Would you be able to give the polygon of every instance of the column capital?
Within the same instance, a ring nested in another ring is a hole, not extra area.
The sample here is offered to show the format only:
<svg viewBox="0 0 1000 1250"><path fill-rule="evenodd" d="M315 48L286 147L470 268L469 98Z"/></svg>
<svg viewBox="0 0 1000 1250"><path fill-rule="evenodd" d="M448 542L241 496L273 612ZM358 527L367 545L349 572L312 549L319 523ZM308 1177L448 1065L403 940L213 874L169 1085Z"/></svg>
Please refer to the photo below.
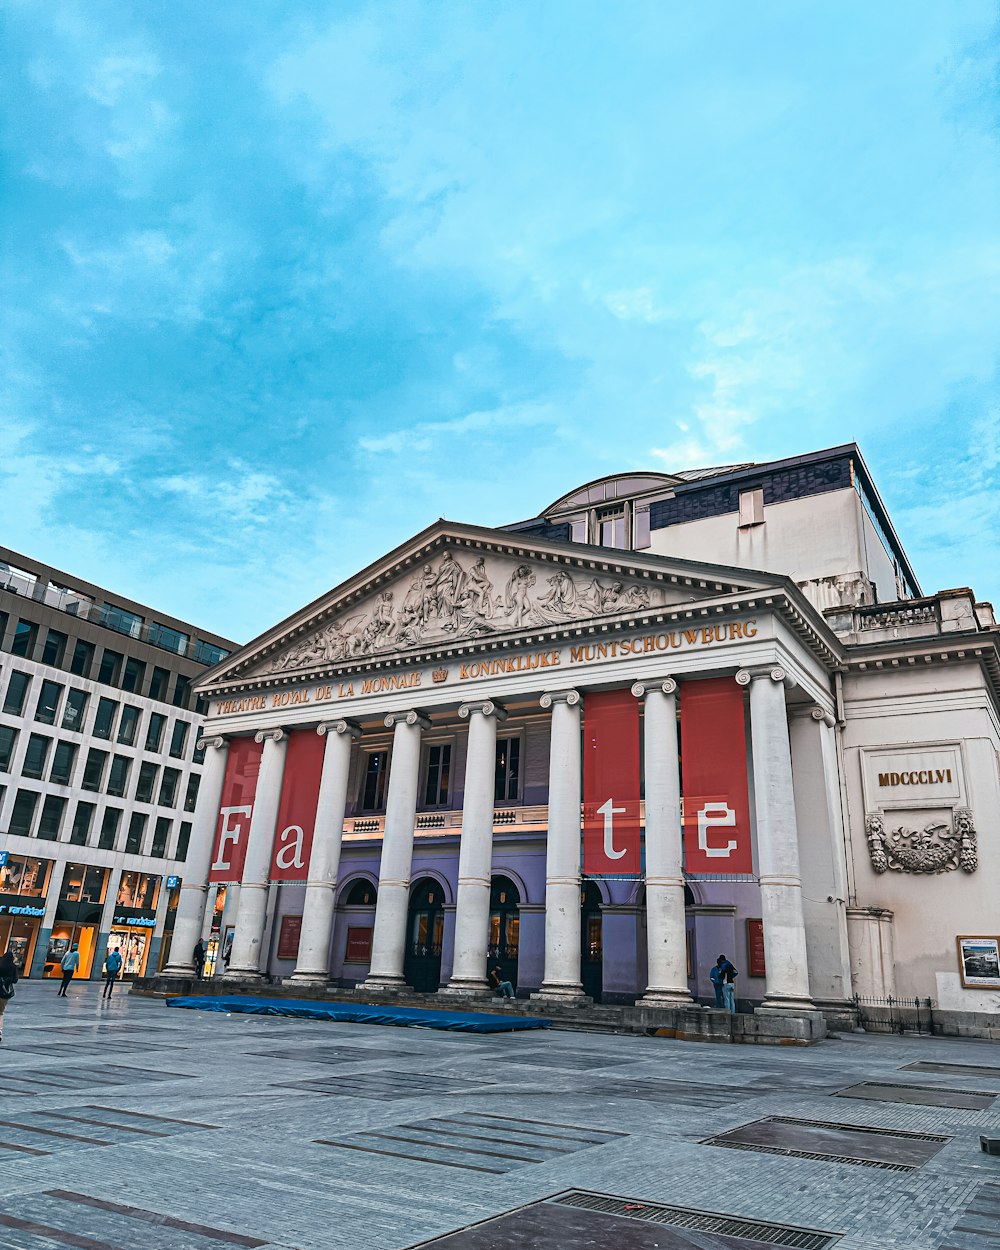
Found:
<svg viewBox="0 0 1000 1250"><path fill-rule="evenodd" d="M740 669L735 675L736 682L741 686L749 686L752 681L763 678L768 678L776 684L782 684L787 688L793 688L796 684L795 680L785 668L779 665L771 665L749 669Z"/></svg>
<svg viewBox="0 0 1000 1250"><path fill-rule="evenodd" d="M207 736L199 739L196 744L197 749L206 749L211 746L216 749L220 749L227 744L227 739L220 734L215 736Z"/></svg>
<svg viewBox="0 0 1000 1250"><path fill-rule="evenodd" d="M631 694L640 700L648 693L653 693L660 691L667 695L675 695L678 689L678 684L676 680L670 677L643 682L635 682L631 687Z"/></svg>
<svg viewBox="0 0 1000 1250"><path fill-rule="evenodd" d="M819 706L814 706L810 711L810 717L815 721L820 722L832 729L837 724L835 716L825 709Z"/></svg>
<svg viewBox="0 0 1000 1250"><path fill-rule="evenodd" d="M260 744L268 741L272 741L276 743L280 742L286 738L287 734L284 728L277 728L275 729L264 730L258 731L255 735L255 741Z"/></svg>
<svg viewBox="0 0 1000 1250"><path fill-rule="evenodd" d="M574 706L582 702L582 697L581 693L574 689L566 689L554 691L545 691L540 698L540 705L548 710L555 703L563 702L570 706Z"/></svg>
<svg viewBox="0 0 1000 1250"><path fill-rule="evenodd" d="M472 712L478 712L485 717L494 716L499 723L507 719L508 714L503 705L493 699L462 704L458 710L458 714L461 719L467 719Z"/></svg>
<svg viewBox="0 0 1000 1250"><path fill-rule="evenodd" d="M391 713L384 716L384 723L388 728L392 728L398 723L404 723L409 726L418 726L425 731L431 727L431 722L424 714L417 710L412 709L405 712Z"/></svg>
<svg viewBox="0 0 1000 1250"><path fill-rule="evenodd" d="M339 720L321 722L316 729L317 734L324 736L329 733L348 736L354 742L362 736L362 730L355 722L345 719Z"/></svg>

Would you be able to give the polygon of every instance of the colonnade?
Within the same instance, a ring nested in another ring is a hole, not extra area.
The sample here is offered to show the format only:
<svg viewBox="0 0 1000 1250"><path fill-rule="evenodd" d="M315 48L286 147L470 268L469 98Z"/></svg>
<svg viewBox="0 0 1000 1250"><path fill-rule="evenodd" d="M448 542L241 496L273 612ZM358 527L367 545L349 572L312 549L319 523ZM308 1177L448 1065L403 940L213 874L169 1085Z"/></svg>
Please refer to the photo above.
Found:
<svg viewBox="0 0 1000 1250"><path fill-rule="evenodd" d="M811 1010L802 894L783 668L740 669L734 680L749 691L758 862L766 964L765 1010ZM644 704L645 829L648 984L643 1001L663 1005L689 1004L677 741L677 681L665 678L633 684L631 693ZM543 692L540 706L551 711L543 982L536 998L571 1002L585 1001L580 976L581 717L585 696L573 688ZM507 717L499 701L484 698L462 704L457 713L469 726L456 903L453 974L444 991L460 995L485 993L494 817L494 765L498 723ZM402 988L422 735L430 723L417 709L384 717L393 739L370 969L363 987L378 990ZM352 750L362 730L344 718L318 725L325 747L294 982L326 982ZM267 877L280 797L287 738L282 728L256 734L263 750L241 884L228 978L246 980L261 976L260 957L266 917ZM167 975L190 975L192 950L202 931L210 860L225 769L225 740L210 737L191 843L191 855L179 898Z"/></svg>

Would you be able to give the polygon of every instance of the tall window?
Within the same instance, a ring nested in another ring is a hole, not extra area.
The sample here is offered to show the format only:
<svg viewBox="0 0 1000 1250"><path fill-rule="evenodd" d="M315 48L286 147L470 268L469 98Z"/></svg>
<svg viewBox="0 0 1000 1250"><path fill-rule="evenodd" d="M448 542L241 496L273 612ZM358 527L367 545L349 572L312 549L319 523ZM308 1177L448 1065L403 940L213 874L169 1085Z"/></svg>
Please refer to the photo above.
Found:
<svg viewBox="0 0 1000 1250"><path fill-rule="evenodd" d="M72 845L86 845L91 827L96 806L91 802L79 801L76 808L69 840Z"/></svg>
<svg viewBox="0 0 1000 1250"><path fill-rule="evenodd" d="M131 762L128 757L120 755L114 755L108 777L107 788L107 794L116 797L123 797L126 789Z"/></svg>
<svg viewBox="0 0 1000 1250"><path fill-rule="evenodd" d="M84 678L89 678L95 654L95 645L82 640L76 640L70 665L70 673Z"/></svg>
<svg viewBox="0 0 1000 1250"><path fill-rule="evenodd" d="M164 768L161 783L158 801L158 805L174 807L176 800L178 783L180 774L178 769Z"/></svg>
<svg viewBox="0 0 1000 1250"><path fill-rule="evenodd" d="M122 680L122 689L129 692L136 693L141 691L146 665L141 661L130 656L125 662Z"/></svg>
<svg viewBox="0 0 1000 1250"><path fill-rule="evenodd" d="M376 751L367 754L362 800L362 809L366 811L376 811L384 808L388 770L388 751Z"/></svg>
<svg viewBox="0 0 1000 1250"><path fill-rule="evenodd" d="M138 723L140 718L140 708L130 705L124 705L120 719L117 740L119 744L130 746L134 745Z"/></svg>
<svg viewBox="0 0 1000 1250"><path fill-rule="evenodd" d="M605 547L619 549L627 549L628 544L626 511L622 504L614 508L600 509L597 514L598 535L599 545Z"/></svg>
<svg viewBox="0 0 1000 1250"><path fill-rule="evenodd" d="M16 795L9 821L9 833L24 836L30 836L34 815L39 797L38 791L19 790Z"/></svg>
<svg viewBox="0 0 1000 1250"><path fill-rule="evenodd" d="M123 658L122 654L106 648L103 653L98 675L98 680L101 684L112 685L118 684Z"/></svg>
<svg viewBox="0 0 1000 1250"><path fill-rule="evenodd" d="M154 666L150 682L149 697L154 700L158 700L165 701L166 697L170 674L168 670Z"/></svg>
<svg viewBox="0 0 1000 1250"><path fill-rule="evenodd" d="M189 775L183 807L185 812L194 812L196 807L197 798L200 784L200 775L193 773Z"/></svg>
<svg viewBox="0 0 1000 1250"><path fill-rule="evenodd" d="M30 682L30 678L28 674L15 670L10 675L2 711L11 715L18 716L22 713L26 695Z"/></svg>
<svg viewBox="0 0 1000 1250"><path fill-rule="evenodd" d="M22 766L22 775L27 778L40 779L44 774L46 762L52 739L41 735L31 734L29 739Z"/></svg>
<svg viewBox="0 0 1000 1250"><path fill-rule="evenodd" d="M63 729L81 732L86 709L90 694L82 690L71 687L67 695L62 722Z"/></svg>
<svg viewBox="0 0 1000 1250"><path fill-rule="evenodd" d="M146 814L135 812L131 817L125 847L125 854L140 854L142 850L142 843L148 818Z"/></svg>
<svg viewBox="0 0 1000 1250"><path fill-rule="evenodd" d="M24 658L32 658L37 636L38 628L36 624L24 621L18 621L10 649L12 654Z"/></svg>
<svg viewBox="0 0 1000 1250"><path fill-rule="evenodd" d="M89 791L100 792L105 764L108 759L108 753L92 747L88 753L82 783L82 788Z"/></svg>
<svg viewBox="0 0 1000 1250"><path fill-rule="evenodd" d="M444 806L448 803L451 757L451 744L439 744L428 747L424 795L424 806Z"/></svg>
<svg viewBox="0 0 1000 1250"><path fill-rule="evenodd" d="M57 841L66 804L66 799L62 797L51 794L45 797L37 831L37 838Z"/></svg>
<svg viewBox="0 0 1000 1250"><path fill-rule="evenodd" d="M118 705L115 701L107 698L101 697L99 701L92 732L95 737L106 739L111 738Z"/></svg>
<svg viewBox="0 0 1000 1250"><path fill-rule="evenodd" d="M174 706L184 708L188 707L189 694L190 690L190 679L178 673L175 680L175 684L172 702Z"/></svg>
<svg viewBox="0 0 1000 1250"><path fill-rule="evenodd" d="M145 747L146 751L160 751L163 733L166 722L166 717L158 713L151 713L146 738Z"/></svg>
<svg viewBox="0 0 1000 1250"><path fill-rule="evenodd" d="M68 636L60 631L49 629L47 633L42 655L42 662L55 667L61 667L64 660Z"/></svg>
<svg viewBox="0 0 1000 1250"><path fill-rule="evenodd" d="M180 826L177 844L175 852L174 858L181 861L185 860L187 853L191 836L192 826L190 822L182 822Z"/></svg>
<svg viewBox="0 0 1000 1250"><path fill-rule="evenodd" d="M147 761L141 764L136 787L135 797L137 802L152 803L155 784L159 766Z"/></svg>
<svg viewBox="0 0 1000 1250"><path fill-rule="evenodd" d="M37 704L35 718L38 722L51 725L55 723L60 698L64 688L63 686L53 681L43 680L41 686Z"/></svg>
<svg viewBox="0 0 1000 1250"><path fill-rule="evenodd" d="M105 810L98 841L98 849L113 851L122 813L121 809L109 807Z"/></svg>
<svg viewBox="0 0 1000 1250"><path fill-rule="evenodd" d="M78 748L76 744L60 740L56 745L49 777L50 782L61 785L69 785L71 782L75 759Z"/></svg>
<svg viewBox="0 0 1000 1250"><path fill-rule="evenodd" d="M0 725L0 771L9 771L18 735L18 731L12 727Z"/></svg>
<svg viewBox="0 0 1000 1250"><path fill-rule="evenodd" d="M496 744L495 801L503 803L516 802L519 796L521 741L519 737L498 739Z"/></svg>
<svg viewBox="0 0 1000 1250"><path fill-rule="evenodd" d="M149 854L152 856L161 858L165 856L167 844L172 823L169 817L159 817L156 821Z"/></svg>
<svg viewBox="0 0 1000 1250"><path fill-rule="evenodd" d="M180 720L176 720L173 727L169 752L170 756L174 758L183 758L189 727L187 722Z"/></svg>

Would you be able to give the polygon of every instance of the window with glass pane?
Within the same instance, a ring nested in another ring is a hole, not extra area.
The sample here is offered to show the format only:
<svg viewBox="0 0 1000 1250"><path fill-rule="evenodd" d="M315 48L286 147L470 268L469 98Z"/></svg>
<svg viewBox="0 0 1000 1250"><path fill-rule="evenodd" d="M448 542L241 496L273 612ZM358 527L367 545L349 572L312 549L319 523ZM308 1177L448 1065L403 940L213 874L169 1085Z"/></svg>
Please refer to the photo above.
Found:
<svg viewBox="0 0 1000 1250"><path fill-rule="evenodd" d="M189 727L188 723L177 719L174 724L171 739L169 753L172 758L183 758Z"/></svg>
<svg viewBox="0 0 1000 1250"><path fill-rule="evenodd" d="M230 652L214 644L209 643L200 639L196 644L194 650L194 659L206 665L215 665L228 656Z"/></svg>
<svg viewBox="0 0 1000 1250"><path fill-rule="evenodd" d="M151 699L164 701L166 697L170 675L169 671L159 667L153 667L150 684L149 695Z"/></svg>
<svg viewBox="0 0 1000 1250"><path fill-rule="evenodd" d="M161 877L158 875L134 872L122 873L116 900L117 906L150 910L154 910L157 904Z"/></svg>
<svg viewBox="0 0 1000 1250"><path fill-rule="evenodd" d="M439 744L428 747L424 800L425 806L445 806L448 800L451 756L451 744Z"/></svg>
<svg viewBox="0 0 1000 1250"><path fill-rule="evenodd" d="M149 762L143 762L140 767L136 788L135 797L138 802L152 803L153 799L154 788L159 766Z"/></svg>
<svg viewBox="0 0 1000 1250"><path fill-rule="evenodd" d="M96 809L95 805L81 800L77 804L69 840L72 845L86 845L92 824L94 813Z"/></svg>
<svg viewBox="0 0 1000 1250"><path fill-rule="evenodd" d="M18 621L15 630L10 649L12 654L24 658L32 658L38 631L37 624L24 621Z"/></svg>
<svg viewBox="0 0 1000 1250"><path fill-rule="evenodd" d="M30 684L30 678L28 674L15 670L10 675L3 707L5 713L16 716L22 713L26 695Z"/></svg>
<svg viewBox="0 0 1000 1250"><path fill-rule="evenodd" d="M39 779L44 775L47 758L52 739L32 733L29 738L27 747L22 765L22 776L33 779Z"/></svg>
<svg viewBox="0 0 1000 1250"><path fill-rule="evenodd" d="M53 795L45 796L36 836L40 839L57 840L66 804L65 798Z"/></svg>
<svg viewBox="0 0 1000 1250"><path fill-rule="evenodd" d="M158 801L158 805L174 807L176 801L177 787L180 775L179 770L171 768L164 768L161 783Z"/></svg>
<svg viewBox="0 0 1000 1250"><path fill-rule="evenodd" d="M385 803L386 784L388 769L388 752L379 751L367 753L362 802L363 811L374 811L383 808Z"/></svg>
<svg viewBox="0 0 1000 1250"><path fill-rule="evenodd" d="M521 741L519 737L498 739L496 745L495 798L495 802L515 802L519 795L520 761Z"/></svg>
<svg viewBox="0 0 1000 1250"><path fill-rule="evenodd" d="M87 705L89 700L89 694L82 690L70 688L67 695L62 722L63 729L81 732Z"/></svg>
<svg viewBox="0 0 1000 1250"><path fill-rule="evenodd" d="M174 706L184 708L188 707L190 688L190 680L185 676L178 674L176 677L172 702Z"/></svg>
<svg viewBox="0 0 1000 1250"><path fill-rule="evenodd" d="M5 785L0 785L0 809L2 809L6 794L7 786Z"/></svg>
<svg viewBox="0 0 1000 1250"><path fill-rule="evenodd" d="M11 761L13 756L18 734L17 730L8 726L0 726L0 771L9 771Z"/></svg>
<svg viewBox="0 0 1000 1250"><path fill-rule="evenodd" d="M92 747L88 754L81 787L89 791L100 791L104 768L108 758L108 753Z"/></svg>
<svg viewBox="0 0 1000 1250"><path fill-rule="evenodd" d="M139 708L131 705L124 705L122 709L117 738L119 744L133 746L135 741L136 733L141 713Z"/></svg>
<svg viewBox="0 0 1000 1250"><path fill-rule="evenodd" d="M164 728L166 724L166 717L158 713L151 713L145 743L145 749L149 751L159 751L161 747Z"/></svg>
<svg viewBox="0 0 1000 1250"><path fill-rule="evenodd" d="M105 648L103 653L98 675L98 680L101 684L117 686L124 656L120 653Z"/></svg>
<svg viewBox="0 0 1000 1250"><path fill-rule="evenodd" d="M38 792L26 790L19 790L16 795L10 817L8 829L8 833L24 836L30 836L33 819L39 797Z"/></svg>
<svg viewBox="0 0 1000 1250"><path fill-rule="evenodd" d="M604 547L620 549L626 548L626 520L623 507L615 509L603 509L598 511L598 531L599 545Z"/></svg>
<svg viewBox="0 0 1000 1250"><path fill-rule="evenodd" d="M132 637L139 637L142 624L142 617L136 614L111 604L103 604L100 609L100 619L102 624L116 631Z"/></svg>
<svg viewBox="0 0 1000 1250"><path fill-rule="evenodd" d="M186 812L194 812L196 807L197 797L200 784L200 775L192 773L189 777L183 807Z"/></svg>
<svg viewBox="0 0 1000 1250"><path fill-rule="evenodd" d="M122 690L140 694L146 667L145 663L129 656L126 660L122 680Z"/></svg>
<svg viewBox="0 0 1000 1250"><path fill-rule="evenodd" d="M67 864L65 868L60 896L61 901L81 901L95 903L103 903L109 869L77 864Z"/></svg>
<svg viewBox="0 0 1000 1250"><path fill-rule="evenodd" d="M155 645L163 649L169 650L180 655L186 655L189 639L189 635L154 622L149 625L149 640Z"/></svg>
<svg viewBox="0 0 1000 1250"><path fill-rule="evenodd" d="M180 826L176 850L173 858L183 861L186 857L190 841L192 826L191 822L182 822Z"/></svg>
<svg viewBox="0 0 1000 1250"><path fill-rule="evenodd" d="M0 645L1 647L6 634L7 625L9 621L9 617L7 613L0 611Z"/></svg>
<svg viewBox="0 0 1000 1250"><path fill-rule="evenodd" d="M70 785L71 781L77 749L76 744L60 740L56 745L49 777L50 782L61 785Z"/></svg>
<svg viewBox="0 0 1000 1250"><path fill-rule="evenodd" d="M112 761L107 784L107 794L116 797L123 797L126 790L131 761L127 756L115 755Z"/></svg>
<svg viewBox="0 0 1000 1250"><path fill-rule="evenodd" d="M164 857L166 853L166 848L172 823L170 819L165 817L161 817L156 820L149 854L154 857Z"/></svg>
<svg viewBox="0 0 1000 1250"><path fill-rule="evenodd" d="M75 644L70 665L70 673L87 679L90 675L95 654L95 645L78 639Z"/></svg>
<svg viewBox="0 0 1000 1250"><path fill-rule="evenodd" d="M46 894L52 860L9 854L5 865L0 866L0 893L39 898Z"/></svg>
<svg viewBox="0 0 1000 1250"><path fill-rule="evenodd" d="M98 849L109 850L114 849L116 839L123 810L109 807L105 809L98 841Z"/></svg>
<svg viewBox="0 0 1000 1250"><path fill-rule="evenodd" d="M61 667L64 660L68 639L67 635L59 631L48 629L42 655L42 662L55 667Z"/></svg>
<svg viewBox="0 0 1000 1250"><path fill-rule="evenodd" d="M55 723L60 698L64 689L63 685L47 680L42 680L38 701L36 708L35 720L41 723L51 725Z"/></svg>
<svg viewBox="0 0 1000 1250"><path fill-rule="evenodd" d="M106 739L111 739L115 719L118 707L118 703L110 699L102 697L99 700L92 732L95 737Z"/></svg>
<svg viewBox="0 0 1000 1250"><path fill-rule="evenodd" d="M198 766L204 763L206 752L206 747L204 744L204 740L200 738L201 729L199 729L195 736L195 745L192 757L193 762Z"/></svg>
<svg viewBox="0 0 1000 1250"><path fill-rule="evenodd" d="M142 844L147 821L146 814L135 812L131 817L124 851L128 854L141 854Z"/></svg>

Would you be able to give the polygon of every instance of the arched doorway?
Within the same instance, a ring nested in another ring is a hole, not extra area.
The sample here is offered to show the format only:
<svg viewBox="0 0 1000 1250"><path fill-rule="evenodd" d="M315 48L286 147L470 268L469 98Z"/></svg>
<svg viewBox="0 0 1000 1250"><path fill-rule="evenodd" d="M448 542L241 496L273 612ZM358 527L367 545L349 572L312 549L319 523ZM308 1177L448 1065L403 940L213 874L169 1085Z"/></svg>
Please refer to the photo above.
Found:
<svg viewBox="0 0 1000 1250"><path fill-rule="evenodd" d="M581 980L584 993L588 995L596 1002L601 1002L603 983L603 945L601 895L597 885L592 881L587 881L581 893Z"/></svg>
<svg viewBox="0 0 1000 1250"><path fill-rule="evenodd" d="M404 975L407 982L416 992L429 993L435 992L439 989L444 919L443 905L444 901L443 888L438 881L423 877L414 884L411 894L408 913L407 944L404 966Z"/></svg>
<svg viewBox="0 0 1000 1250"><path fill-rule="evenodd" d="M490 921L488 948L488 965L490 969L499 962L502 979L509 980L516 990L517 984L519 933L519 892L513 882L506 876L499 875L491 878Z"/></svg>

